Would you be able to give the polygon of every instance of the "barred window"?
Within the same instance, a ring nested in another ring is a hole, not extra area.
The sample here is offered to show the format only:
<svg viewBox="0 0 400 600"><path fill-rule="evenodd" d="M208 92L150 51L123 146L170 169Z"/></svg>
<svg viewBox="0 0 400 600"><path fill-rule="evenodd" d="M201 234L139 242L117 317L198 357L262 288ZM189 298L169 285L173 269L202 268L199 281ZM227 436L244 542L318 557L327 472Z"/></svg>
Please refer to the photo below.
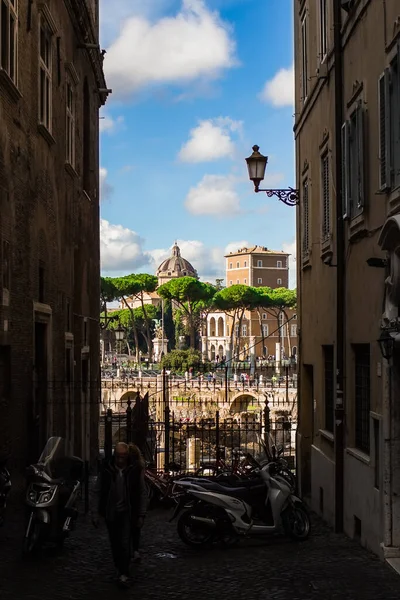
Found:
<svg viewBox="0 0 400 600"><path fill-rule="evenodd" d="M369 344L358 344L353 346L354 350L355 366L355 446L360 450L368 454L370 451L370 348Z"/></svg>
<svg viewBox="0 0 400 600"><path fill-rule="evenodd" d="M331 232L330 213L330 181L329 166L330 168L329 154L325 153L321 160L321 168L322 202L322 236L325 241L329 237Z"/></svg>

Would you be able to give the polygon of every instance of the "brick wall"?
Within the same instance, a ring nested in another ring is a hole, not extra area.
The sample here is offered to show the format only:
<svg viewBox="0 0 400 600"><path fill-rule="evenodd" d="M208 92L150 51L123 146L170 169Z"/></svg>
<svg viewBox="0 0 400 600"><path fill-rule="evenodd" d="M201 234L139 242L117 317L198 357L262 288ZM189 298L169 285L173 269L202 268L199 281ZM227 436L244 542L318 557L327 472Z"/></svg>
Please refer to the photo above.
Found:
<svg viewBox="0 0 400 600"><path fill-rule="evenodd" d="M1 259L0 302L0 352L4 355L10 351L10 366L2 360L0 378L10 371L10 387L0 386L0 451L11 452L13 467L18 468L35 459L42 441L50 434L68 435L73 441L75 451L83 455L86 446L93 454L97 446L99 354L98 318L99 308L99 161L98 146L99 108L105 98L97 90L105 87L99 53L79 48L83 41L74 22L75 2L49 1L41 4L18 3L18 77L14 84L3 72L0 77L0 252ZM49 32L51 84L51 120L48 128L39 126L39 23L44 23ZM67 128L66 109L68 80L73 88L75 127L75 165L66 166L66 142ZM7 269L3 248L6 241L10 244L10 290L4 288L3 276ZM82 362L88 360L88 393L82 392ZM66 366L66 348L71 347L70 373ZM88 104L84 108L84 89L86 85ZM82 401L87 403L86 414L81 409ZM84 317L88 323L84 340ZM44 3L48 10L40 11Z"/></svg>

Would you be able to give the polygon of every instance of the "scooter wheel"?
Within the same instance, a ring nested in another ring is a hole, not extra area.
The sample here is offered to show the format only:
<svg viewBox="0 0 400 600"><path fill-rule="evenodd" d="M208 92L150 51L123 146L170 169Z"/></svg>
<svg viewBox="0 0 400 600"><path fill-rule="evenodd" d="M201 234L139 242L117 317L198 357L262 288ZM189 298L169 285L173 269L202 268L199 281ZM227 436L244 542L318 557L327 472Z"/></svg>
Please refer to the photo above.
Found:
<svg viewBox="0 0 400 600"><path fill-rule="evenodd" d="M195 513L192 509L185 510L180 517L177 524L177 531L179 536L184 543L189 546L200 549L210 546L214 540L214 531L202 524L193 520L192 517Z"/></svg>
<svg viewBox="0 0 400 600"><path fill-rule="evenodd" d="M298 502L286 508L282 515L282 522L286 535L297 541L303 541L307 540L311 532L311 521L307 510L301 503Z"/></svg>
<svg viewBox="0 0 400 600"><path fill-rule="evenodd" d="M39 523L34 523L32 526L28 537L25 537L23 542L22 553L23 557L27 557L32 554L38 548L38 544L40 536L40 527Z"/></svg>

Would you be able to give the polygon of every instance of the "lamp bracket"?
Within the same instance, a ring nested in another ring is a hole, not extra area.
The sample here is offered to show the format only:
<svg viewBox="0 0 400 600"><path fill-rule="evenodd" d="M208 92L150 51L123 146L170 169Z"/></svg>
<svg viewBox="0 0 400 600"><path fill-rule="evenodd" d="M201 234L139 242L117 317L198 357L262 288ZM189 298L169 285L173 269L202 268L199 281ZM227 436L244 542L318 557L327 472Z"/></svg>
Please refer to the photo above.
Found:
<svg viewBox="0 0 400 600"><path fill-rule="evenodd" d="M260 189L256 187L255 190L257 193L262 192L266 193L268 197L276 196L280 201L289 206L295 206L299 204L299 190L294 188L280 189Z"/></svg>

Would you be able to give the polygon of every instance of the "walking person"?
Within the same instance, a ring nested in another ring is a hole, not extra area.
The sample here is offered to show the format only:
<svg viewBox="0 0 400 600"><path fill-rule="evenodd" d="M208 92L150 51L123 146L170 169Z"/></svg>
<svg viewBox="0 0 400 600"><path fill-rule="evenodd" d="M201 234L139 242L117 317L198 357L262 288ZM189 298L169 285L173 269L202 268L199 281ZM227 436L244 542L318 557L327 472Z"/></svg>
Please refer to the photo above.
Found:
<svg viewBox="0 0 400 600"><path fill-rule="evenodd" d="M139 550L141 536L141 532L144 522L144 513L135 520L132 520L131 525L131 537L133 556L133 562L136 563L140 562L141 558ZM129 463L132 467L140 469L144 472L145 468L145 462L138 446L130 442L129 447ZM146 491L146 508L147 506L147 493Z"/></svg>
<svg viewBox="0 0 400 600"><path fill-rule="evenodd" d="M98 515L105 520L107 526L113 560L117 570L119 584L123 587L129 587L132 534L132 526L142 526L147 508L147 495L144 477L144 469L140 463L129 464L129 448L127 444L121 442L117 444L112 459L104 461L99 475L98 486L99 498Z"/></svg>

